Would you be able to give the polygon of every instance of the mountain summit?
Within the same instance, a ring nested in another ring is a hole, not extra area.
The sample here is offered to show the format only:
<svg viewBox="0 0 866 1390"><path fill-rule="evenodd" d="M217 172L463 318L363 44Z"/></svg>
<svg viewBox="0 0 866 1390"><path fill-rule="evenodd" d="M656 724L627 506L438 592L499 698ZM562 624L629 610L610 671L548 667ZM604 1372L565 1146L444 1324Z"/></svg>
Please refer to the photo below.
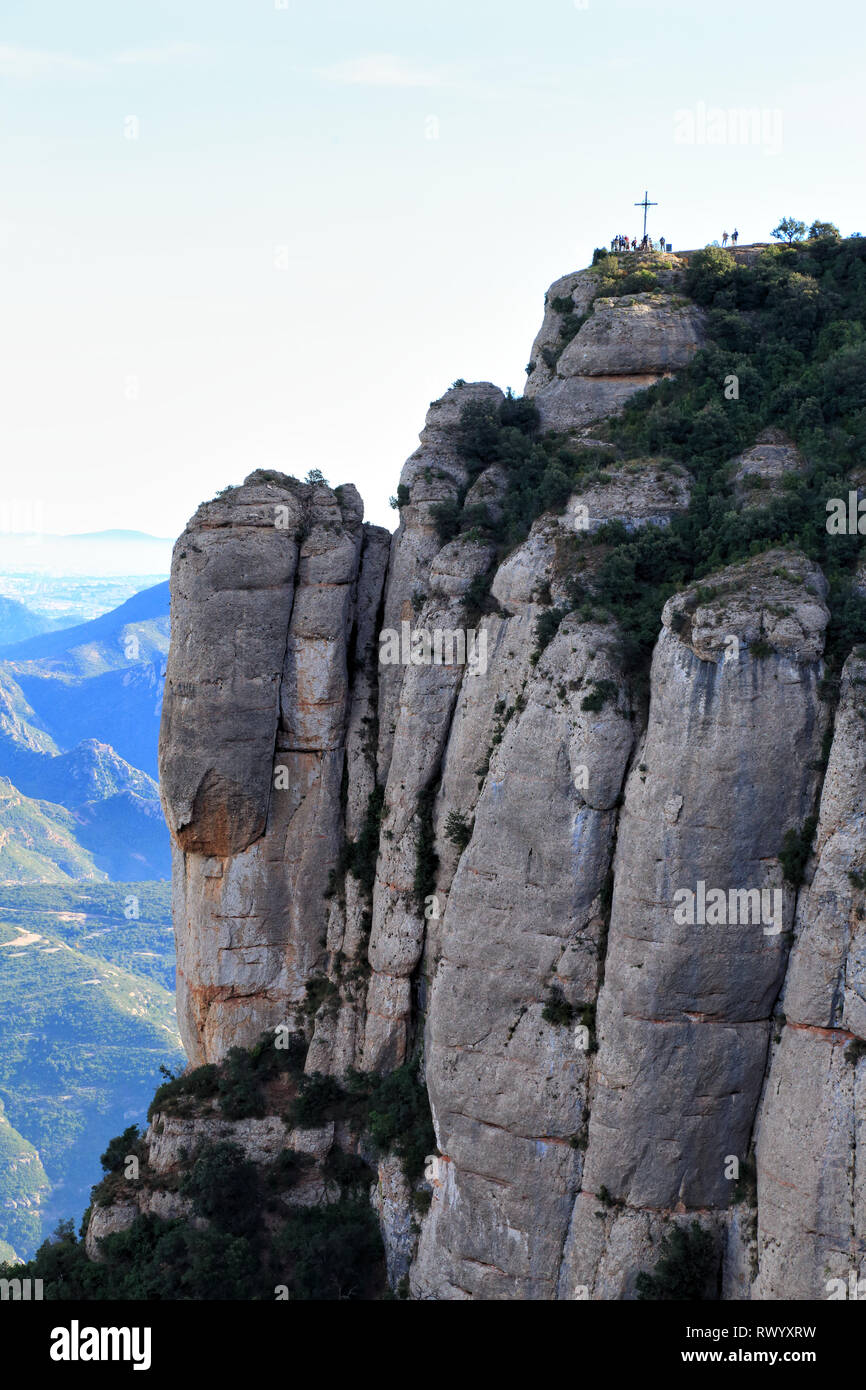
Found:
<svg viewBox="0 0 866 1390"><path fill-rule="evenodd" d="M687 256L597 257L550 288L523 398L460 380L434 403L397 488L398 531L364 525L357 490L260 471L199 508L173 551L171 639L161 728L160 791L174 842L179 1027L194 1070L162 1087L155 1098L139 1190L115 1181L91 1220L88 1249L158 1210L255 1242L265 1207L219 1205L229 1168L249 1194L267 1177L274 1258L298 1297L370 1296L366 1217L372 1194L390 1284L417 1299L821 1298L865 1258L866 1208L860 1162L866 1047L866 625L861 536L829 533L827 503L861 487L866 375L866 247L824 236L739 259L713 247Z"/></svg>

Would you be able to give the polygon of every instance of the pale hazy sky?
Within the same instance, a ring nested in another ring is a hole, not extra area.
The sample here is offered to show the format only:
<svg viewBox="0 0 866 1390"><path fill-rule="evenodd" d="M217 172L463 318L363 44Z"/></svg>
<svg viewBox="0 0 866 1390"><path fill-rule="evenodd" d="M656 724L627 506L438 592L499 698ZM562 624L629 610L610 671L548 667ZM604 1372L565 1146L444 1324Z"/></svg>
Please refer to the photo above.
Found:
<svg viewBox="0 0 866 1390"><path fill-rule="evenodd" d="M175 536L199 501L260 465L359 485L370 520L396 524L387 503L429 405L458 376L520 389L548 283L589 261L594 246L641 225L633 205L646 188L658 202L649 229L681 247L701 245L738 225L742 241L765 240L781 214L835 220L845 234L866 230L863 202L863 10L860 1L734 0L715 6L683 0L495 0L76 0L3 0L0 4L0 205L2 486L0 528L27 529L30 516L59 533L119 527ZM754 140L719 119L717 108L763 112Z"/></svg>

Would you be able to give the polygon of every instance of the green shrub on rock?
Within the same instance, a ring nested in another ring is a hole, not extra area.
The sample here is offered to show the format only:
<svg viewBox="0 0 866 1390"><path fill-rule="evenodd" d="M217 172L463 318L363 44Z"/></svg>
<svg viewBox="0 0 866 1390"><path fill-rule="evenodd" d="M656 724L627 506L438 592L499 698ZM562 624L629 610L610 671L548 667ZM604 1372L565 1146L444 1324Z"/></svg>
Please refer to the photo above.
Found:
<svg viewBox="0 0 866 1390"><path fill-rule="evenodd" d="M713 1236L703 1229L697 1221L693 1221L690 1227L674 1226L661 1240L662 1255L652 1274L644 1272L637 1274L636 1286L638 1301L671 1300L707 1301L718 1297L712 1285L719 1265Z"/></svg>

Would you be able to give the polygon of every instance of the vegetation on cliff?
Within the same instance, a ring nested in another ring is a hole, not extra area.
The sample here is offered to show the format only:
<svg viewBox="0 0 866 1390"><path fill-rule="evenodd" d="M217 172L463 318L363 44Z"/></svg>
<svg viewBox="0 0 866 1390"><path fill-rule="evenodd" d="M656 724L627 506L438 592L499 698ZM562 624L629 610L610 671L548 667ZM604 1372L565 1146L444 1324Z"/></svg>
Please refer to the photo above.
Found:
<svg viewBox="0 0 866 1390"><path fill-rule="evenodd" d="M863 542L859 535L828 535L826 502L846 495L866 444L866 238L843 239L827 234L802 243L768 248L751 264L738 263L728 252L712 247L692 255L682 288L708 313L709 342L681 372L630 398L622 412L597 431L615 445L617 459L655 457L683 464L694 477L690 508L666 527L648 526L630 532L620 523L609 523L591 536L576 538L570 593L572 605L596 619L605 614L619 622L625 663L636 673L645 673L659 627L661 608L670 594L730 563L779 546L797 547L820 564L830 583L831 620L826 657L837 668L855 643L866 640L866 601L851 588L852 572ZM560 435L540 435L533 402L508 398L499 408L487 402L470 402L461 413L459 444L473 476L495 462L508 476L500 524L484 508L445 504L437 512L443 538L472 533L494 536L503 550L513 548L545 510L561 511L570 493L612 459L611 453L578 447ZM738 508L726 465L770 426L784 430L801 450L806 469L784 478L780 496L770 496L765 507ZM559 607L539 635L542 647L566 609Z"/></svg>
<svg viewBox="0 0 866 1390"><path fill-rule="evenodd" d="M825 503L856 485L866 433L866 254L860 242L823 234L771 250L746 265L714 247L693 255L680 287L707 312L708 343L677 376L639 393L605 426L603 446L541 431L536 406L527 400L474 400L462 410L457 443L468 474L462 495L434 508L442 540L460 536L490 540L499 559L525 537L535 517L561 509L574 491L605 484L607 464L639 459L690 474L690 504L665 526L609 523L593 534L577 532L556 549L555 573L534 592L543 610L536 629L536 661L567 613L615 623L627 667L639 679L645 674L666 598L686 586L701 604L723 590L702 581L723 566L773 550L797 548L821 566L829 579L832 616L828 650L831 670L866 633L866 606L851 582L863 545L858 535L829 535ZM435 1147L426 1093L414 1061L389 1073L305 1074L306 1037L339 993L335 980L314 974L287 1048L275 1050L271 1036L250 1050L232 1048L223 1062L176 1076L167 1072L150 1115L214 1118L239 1122L283 1116L287 1147L269 1161L252 1162L241 1144L224 1138L200 1143L164 1189L186 1200L191 1216L170 1221L141 1213L129 1229L105 1237L100 1265L89 1264L81 1244L67 1227L22 1272L46 1279L50 1297L271 1298L279 1285L295 1299L376 1297L382 1291L382 1248L369 1200L373 1164L383 1155L398 1155L416 1198L426 1155ZM714 1238L695 1224L667 1228L656 1270L637 1277L638 1298L705 1298L711 1294L719 1260ZM769 427L784 429L803 462L746 502L729 465ZM386 789L374 786L356 840L345 845L338 866L354 875L370 903ZM414 889L420 907L435 885L434 778L419 794ZM129 1129L104 1152L105 1177L93 1195L105 1207L131 1194L123 1164L132 1152L147 1166L147 1144ZM540 1007L548 1031L581 1025L595 1050L595 1000L577 1004L554 984ZM800 830L779 831L781 865L788 883L798 886L806 870L816 822L808 817ZM445 816L445 839L462 851L473 833L477 808L460 797ZM609 676L581 676L580 711L599 714L618 694ZM489 505L465 505L470 483L491 466L498 474ZM330 1200L287 1198L315 1167ZM304 1152L297 1131L329 1131L327 1155ZM609 871L598 901L607 920L613 879ZM160 1175L145 1172L136 1191L160 1189ZM623 1204L599 1185L598 1198L605 1209ZM758 660L774 647L757 639L748 650ZM599 971L605 964L606 924L598 933ZM522 823L534 829L539 814L533 804ZM803 745L815 757L821 732ZM572 1146L587 1143L584 1121ZM690 632L686 609L673 616ZM527 1012L522 1003L508 1041ZM553 307L568 320L566 299ZM564 332L581 329L574 314Z"/></svg>
<svg viewBox="0 0 866 1390"><path fill-rule="evenodd" d="M635 1283L638 1301L678 1300L699 1301L714 1299L717 1295L714 1287L719 1261L712 1235L703 1229L696 1220L688 1226L674 1226L662 1237L660 1258L653 1273L640 1272Z"/></svg>
<svg viewBox="0 0 866 1390"><path fill-rule="evenodd" d="M850 472L860 464L866 437L866 240L825 238L798 246L767 249L753 265L743 265L714 247L693 256L686 277L687 293L708 310L711 341L679 375L633 397L607 432L627 458L657 453L684 463L696 477L689 510L663 531L653 527L628 537L620 527L602 528L595 541L609 548L592 584L593 597L629 625L635 660L645 662L657 634L660 602L685 584L734 561L779 546L796 546L820 564L830 583L831 621L827 655L836 665L866 634L866 603L851 590L851 573L863 542L858 536L828 536L826 500L847 495ZM807 468L783 479L783 496L770 499L766 507L735 510L724 463L745 450L768 425L782 429L798 444ZM739 393L725 398L726 382Z"/></svg>
<svg viewBox="0 0 866 1390"><path fill-rule="evenodd" d="M41 1278L50 1299L273 1299L280 1288L292 1299L371 1299L385 1296L383 1244L368 1194L375 1175L367 1159L391 1153L399 1157L409 1183L417 1184L435 1143L426 1091L412 1062L384 1076L351 1072L343 1079L303 1071L306 1047L302 1034L289 1034L286 1047L274 1047L274 1036L266 1033L252 1049L233 1048L221 1065L209 1064L176 1076L167 1071L151 1105L150 1118L206 1116L238 1121L274 1113L274 1103L292 1096L283 1118L288 1133L294 1126L311 1129L338 1122L342 1139L332 1144L319 1169L331 1198L315 1206L286 1204L282 1199L315 1164L311 1155L286 1148L270 1163L253 1163L232 1139L201 1143L188 1157L181 1174L158 1173L149 1167L147 1139L132 1125L110 1142L100 1160L105 1174L91 1192L92 1203L104 1207L132 1200L140 1193L173 1192L190 1202L194 1219L165 1219L142 1211L129 1227L104 1237L98 1264L89 1260L84 1243L89 1211L77 1239L71 1222L62 1223L26 1265L0 1267L0 1276Z"/></svg>

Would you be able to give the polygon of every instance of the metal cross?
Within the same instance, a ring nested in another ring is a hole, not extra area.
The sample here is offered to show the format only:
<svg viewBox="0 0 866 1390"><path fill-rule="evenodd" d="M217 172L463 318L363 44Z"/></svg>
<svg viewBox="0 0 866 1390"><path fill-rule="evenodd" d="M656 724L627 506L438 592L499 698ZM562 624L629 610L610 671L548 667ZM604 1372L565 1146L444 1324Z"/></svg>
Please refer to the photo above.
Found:
<svg viewBox="0 0 866 1390"><path fill-rule="evenodd" d="M646 228L647 210L649 206L658 206L658 203L648 201L648 192L645 191L645 196L643 202L636 203L635 206L644 208L644 214L643 237L646 238Z"/></svg>

